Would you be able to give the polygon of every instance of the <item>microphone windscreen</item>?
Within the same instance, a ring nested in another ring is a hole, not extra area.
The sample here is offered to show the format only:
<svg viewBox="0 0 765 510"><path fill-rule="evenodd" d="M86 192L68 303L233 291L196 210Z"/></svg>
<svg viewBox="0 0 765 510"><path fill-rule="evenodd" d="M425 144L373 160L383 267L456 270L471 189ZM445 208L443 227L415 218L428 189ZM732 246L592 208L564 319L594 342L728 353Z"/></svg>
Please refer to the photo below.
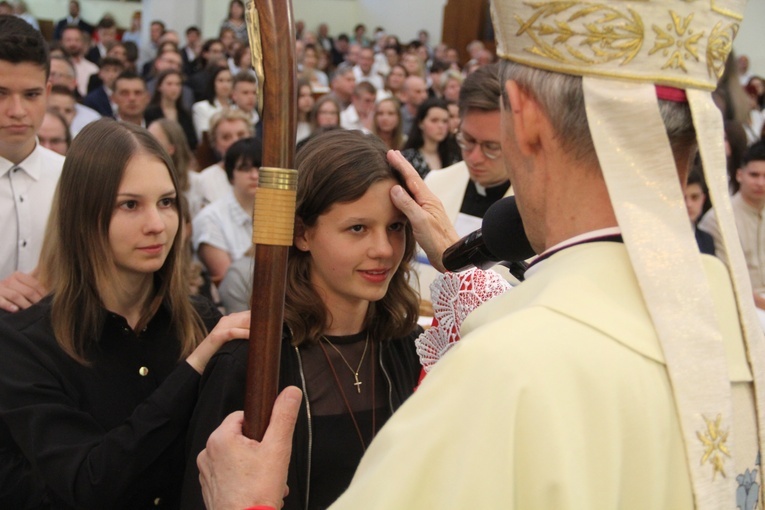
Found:
<svg viewBox="0 0 765 510"><path fill-rule="evenodd" d="M482 236L486 247L494 256L496 260L512 261L519 262L527 259L535 255L524 230L523 224L514 195L502 199L491 205L483 217L482 226Z"/></svg>

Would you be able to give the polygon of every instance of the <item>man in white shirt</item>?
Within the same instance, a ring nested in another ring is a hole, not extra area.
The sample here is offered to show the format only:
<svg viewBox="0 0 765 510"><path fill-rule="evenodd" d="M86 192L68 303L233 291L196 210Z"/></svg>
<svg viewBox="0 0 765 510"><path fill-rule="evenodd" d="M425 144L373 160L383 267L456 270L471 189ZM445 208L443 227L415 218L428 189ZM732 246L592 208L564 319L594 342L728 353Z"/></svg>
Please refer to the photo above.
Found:
<svg viewBox="0 0 765 510"><path fill-rule="evenodd" d="M38 144L35 135L43 121L50 86L47 82L49 69L47 49L41 35L26 22L16 17L1 17L0 22L0 111L0 219L0 309L11 312L28 307L43 297L46 291L36 278L35 270L37 266L54 192L62 169L64 158Z"/></svg>
<svg viewBox="0 0 765 510"><path fill-rule="evenodd" d="M359 130L365 133L371 133L374 116L374 110L377 91L372 83L364 81L359 83L355 86L350 106L341 112L340 120L340 124L344 129L355 130Z"/></svg>
<svg viewBox="0 0 765 510"><path fill-rule="evenodd" d="M244 113L249 119L254 130L260 120L257 110L258 96L257 80L253 75L246 71L238 72L233 78L231 97L234 107Z"/></svg>
<svg viewBox="0 0 765 510"><path fill-rule="evenodd" d="M85 52L84 35L78 26L67 26L62 33L61 43L64 50L71 60L75 70L78 91L80 96L83 97L87 95L87 87L91 75L97 74L99 69L97 65L84 58Z"/></svg>
<svg viewBox="0 0 765 510"><path fill-rule="evenodd" d="M384 84L383 77L375 70L375 59L374 50L371 48L361 48L359 52L358 63L353 67L356 83L367 82L371 83L377 90L384 88Z"/></svg>

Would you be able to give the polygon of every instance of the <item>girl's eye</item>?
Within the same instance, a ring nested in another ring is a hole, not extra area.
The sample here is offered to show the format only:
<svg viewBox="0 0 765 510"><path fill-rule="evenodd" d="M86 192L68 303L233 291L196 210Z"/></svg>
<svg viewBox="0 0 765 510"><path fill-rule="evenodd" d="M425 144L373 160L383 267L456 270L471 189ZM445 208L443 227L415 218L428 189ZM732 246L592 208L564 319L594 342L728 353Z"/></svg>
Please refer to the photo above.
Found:
<svg viewBox="0 0 765 510"><path fill-rule="evenodd" d="M120 208L121 208L128 210L133 210L137 208L138 204L139 203L135 200L126 200L120 204Z"/></svg>
<svg viewBox="0 0 765 510"><path fill-rule="evenodd" d="M389 230L394 231L396 232L401 231L404 229L405 223L403 222L397 222L390 225Z"/></svg>
<svg viewBox="0 0 765 510"><path fill-rule="evenodd" d="M168 208L170 207L174 207L176 202L176 198L174 197L167 197L162 199L161 199L159 203L161 207L165 207Z"/></svg>
<svg viewBox="0 0 765 510"><path fill-rule="evenodd" d="M363 232L364 228L364 226L362 225L354 225L349 228L350 231L360 233L358 232Z"/></svg>

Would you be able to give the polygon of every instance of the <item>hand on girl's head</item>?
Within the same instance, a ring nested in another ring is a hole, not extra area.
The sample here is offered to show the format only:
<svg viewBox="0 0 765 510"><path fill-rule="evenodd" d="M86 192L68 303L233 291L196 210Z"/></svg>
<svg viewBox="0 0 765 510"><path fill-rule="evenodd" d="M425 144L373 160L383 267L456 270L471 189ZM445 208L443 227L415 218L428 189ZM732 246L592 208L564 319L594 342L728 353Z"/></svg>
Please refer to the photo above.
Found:
<svg viewBox="0 0 765 510"><path fill-rule="evenodd" d="M388 151L387 156L388 162L400 173L405 182L405 186L394 186L391 190L391 199L396 207L406 215L412 226L415 239L426 253L433 266L440 271L444 270L440 260L444 250L458 240L459 238L439 198L432 193L417 172L399 151Z"/></svg>

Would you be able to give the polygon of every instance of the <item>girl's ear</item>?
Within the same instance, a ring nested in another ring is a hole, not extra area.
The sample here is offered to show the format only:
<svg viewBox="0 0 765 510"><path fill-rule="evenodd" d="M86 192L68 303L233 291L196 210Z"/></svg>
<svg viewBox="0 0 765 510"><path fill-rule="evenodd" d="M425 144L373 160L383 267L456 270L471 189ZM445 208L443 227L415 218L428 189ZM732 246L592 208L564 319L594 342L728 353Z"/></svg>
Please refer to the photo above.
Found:
<svg viewBox="0 0 765 510"><path fill-rule="evenodd" d="M295 222L293 243L296 248L301 251L305 252L309 252L309 244L306 235L306 230L304 224L300 218L296 218Z"/></svg>

